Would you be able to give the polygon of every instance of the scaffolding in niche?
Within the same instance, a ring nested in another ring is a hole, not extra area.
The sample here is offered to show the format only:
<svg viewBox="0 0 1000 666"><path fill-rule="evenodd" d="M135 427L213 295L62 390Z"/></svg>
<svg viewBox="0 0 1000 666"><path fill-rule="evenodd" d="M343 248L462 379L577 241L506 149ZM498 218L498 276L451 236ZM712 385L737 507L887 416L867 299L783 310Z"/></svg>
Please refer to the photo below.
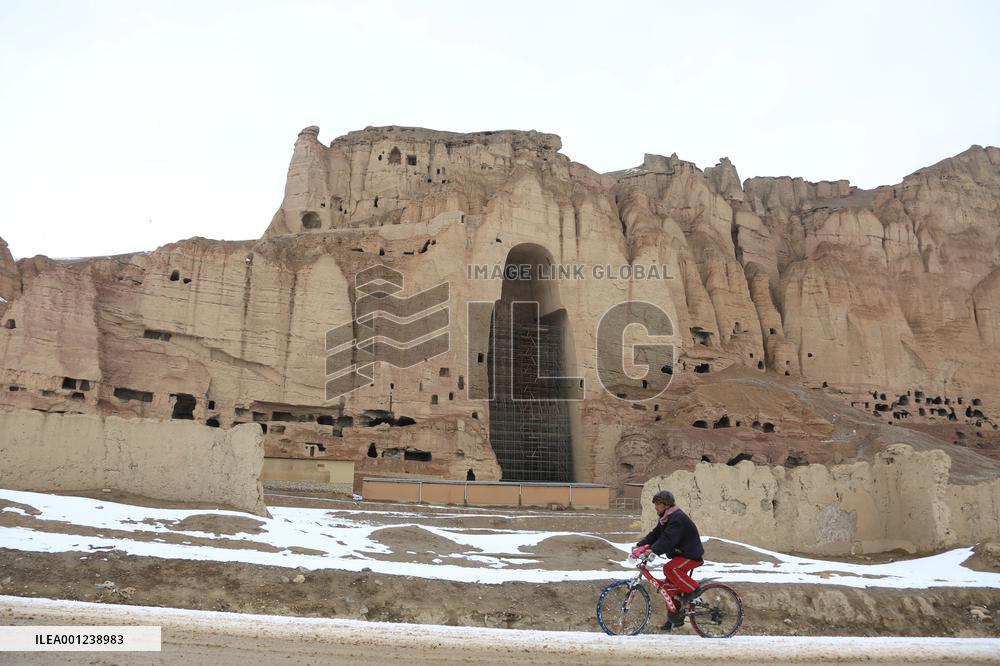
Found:
<svg viewBox="0 0 1000 666"><path fill-rule="evenodd" d="M490 440L502 472L502 481L573 482L572 455L567 401L552 399L560 397L560 384L545 378L562 377L562 326L533 319L513 321L508 304L501 302L495 310L491 333L492 342L488 368L493 396L490 413Z"/></svg>

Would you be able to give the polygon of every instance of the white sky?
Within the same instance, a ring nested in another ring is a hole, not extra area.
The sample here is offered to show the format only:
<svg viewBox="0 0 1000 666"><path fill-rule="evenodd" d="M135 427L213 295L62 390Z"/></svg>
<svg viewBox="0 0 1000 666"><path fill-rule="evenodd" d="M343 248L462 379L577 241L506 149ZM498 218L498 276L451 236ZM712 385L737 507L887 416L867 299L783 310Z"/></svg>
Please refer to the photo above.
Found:
<svg viewBox="0 0 1000 666"><path fill-rule="evenodd" d="M797 175L812 180L846 178L865 188L899 181L905 174L976 145L1000 145L1000 2L701 3L461 2L63 2L0 0L0 230L15 256L84 256L142 250L194 235L227 239L257 238L280 203L293 141L302 126L320 125L322 142L367 125L414 125L446 130L533 129L560 134L565 154L601 172L640 164L644 152L676 153L704 168L729 155L743 178L758 175Z"/></svg>

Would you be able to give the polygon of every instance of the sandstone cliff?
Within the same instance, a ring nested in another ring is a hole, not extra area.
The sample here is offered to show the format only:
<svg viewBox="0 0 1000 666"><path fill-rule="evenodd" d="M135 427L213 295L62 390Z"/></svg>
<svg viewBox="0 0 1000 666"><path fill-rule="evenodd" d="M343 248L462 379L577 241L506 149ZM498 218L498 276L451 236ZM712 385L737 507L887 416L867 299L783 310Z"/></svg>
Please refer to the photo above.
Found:
<svg viewBox="0 0 1000 666"><path fill-rule="evenodd" d="M587 387L585 398L566 407L574 480L621 484L711 460L749 459L790 466L863 460L894 440L922 449L948 447L954 474L977 479L995 475L998 353L994 302L1000 297L1000 258L995 256L1000 226L1000 150L977 147L908 176L900 184L862 192L845 181L811 183L795 178L752 178L742 183L728 158L703 171L675 156L646 155L640 167L601 175L561 154L557 135L509 130L463 134L399 127L366 128L323 144L312 126L296 139L283 200L262 239L224 243L195 237L142 254L77 261L23 260L13 269L0 252L0 293L17 285L3 317L17 326L0 330L0 404L50 411L193 420L224 428L247 421L262 424L267 455L353 460L360 474L381 472L495 480L502 472L489 437L494 404L469 395L468 386L486 384L491 352L478 337L468 346L468 301L495 302L505 290L502 281L471 277L468 265L502 266L513 257L531 257L561 266L663 266L668 279L560 280L544 287L544 316L562 322L561 367ZM378 264L404 274L407 294L448 282L450 351L407 369L380 365L371 384L327 402L325 331L352 320L356 274ZM626 300L652 302L671 317L677 355L668 392L644 401L640 381L624 377L611 393L601 390L596 370L597 324L609 307Z"/></svg>
<svg viewBox="0 0 1000 666"><path fill-rule="evenodd" d="M18 271L6 242L0 237L0 300L0 310L20 292L20 279Z"/></svg>

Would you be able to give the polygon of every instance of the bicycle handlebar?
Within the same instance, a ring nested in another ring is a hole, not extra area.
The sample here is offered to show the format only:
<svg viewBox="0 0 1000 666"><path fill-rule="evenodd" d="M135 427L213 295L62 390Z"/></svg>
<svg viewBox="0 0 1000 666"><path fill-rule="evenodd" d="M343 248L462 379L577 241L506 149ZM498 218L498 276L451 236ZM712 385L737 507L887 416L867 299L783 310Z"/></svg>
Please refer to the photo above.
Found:
<svg viewBox="0 0 1000 666"><path fill-rule="evenodd" d="M638 558L628 557L628 562L639 568L643 568L650 562L660 556L650 551L645 552Z"/></svg>

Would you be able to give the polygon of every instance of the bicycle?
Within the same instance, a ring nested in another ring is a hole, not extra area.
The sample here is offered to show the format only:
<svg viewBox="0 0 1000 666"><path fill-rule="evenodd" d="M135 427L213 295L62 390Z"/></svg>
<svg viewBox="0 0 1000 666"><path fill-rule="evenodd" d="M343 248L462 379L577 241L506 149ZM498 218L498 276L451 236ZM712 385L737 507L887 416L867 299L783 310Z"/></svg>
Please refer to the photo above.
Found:
<svg viewBox="0 0 1000 666"><path fill-rule="evenodd" d="M671 596L680 594L680 590L666 581L657 580L646 566L656 556L651 552L647 552L634 561L630 556L629 562L635 562L639 572L633 577L614 582L603 589L597 603L597 620L602 630L609 635L637 635L647 627L652 611L650 596L644 585L648 581L663 598L670 613L674 613L677 607ZM701 580L696 590L682 603L695 632L703 638L728 638L736 634L742 624L744 613L740 596L733 588L712 578Z"/></svg>

